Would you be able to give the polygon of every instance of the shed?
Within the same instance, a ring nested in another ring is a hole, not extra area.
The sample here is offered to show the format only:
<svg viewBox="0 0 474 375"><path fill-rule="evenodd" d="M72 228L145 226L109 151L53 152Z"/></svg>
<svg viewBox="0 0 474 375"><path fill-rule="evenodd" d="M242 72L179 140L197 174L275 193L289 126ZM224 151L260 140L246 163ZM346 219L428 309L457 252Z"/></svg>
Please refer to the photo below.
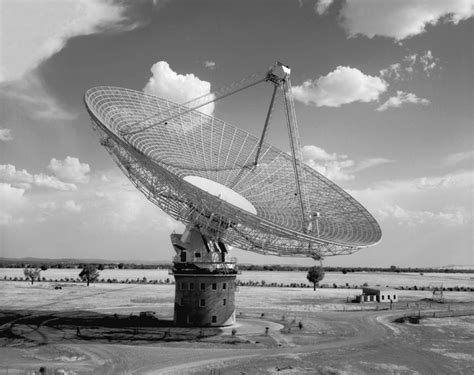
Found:
<svg viewBox="0 0 474 375"><path fill-rule="evenodd" d="M396 291L390 288L382 287L364 287L362 294L356 297L356 302L398 302L398 295Z"/></svg>

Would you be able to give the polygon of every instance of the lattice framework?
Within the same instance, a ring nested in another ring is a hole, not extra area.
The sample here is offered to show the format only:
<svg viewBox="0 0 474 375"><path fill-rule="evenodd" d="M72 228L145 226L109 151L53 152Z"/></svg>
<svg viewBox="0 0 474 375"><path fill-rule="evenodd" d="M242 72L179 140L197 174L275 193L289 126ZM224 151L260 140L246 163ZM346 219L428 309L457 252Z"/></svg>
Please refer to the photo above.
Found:
<svg viewBox="0 0 474 375"><path fill-rule="evenodd" d="M164 99L127 89L112 87L97 87L88 91L85 96L86 105L101 139L101 143L109 152L127 176L146 197L174 218L186 224L195 224L205 233L236 247L261 253L287 256L302 255L317 258L324 256L346 254L377 243L381 237L380 227L370 213L346 192L308 166L303 166L306 182L305 189L310 208L320 213L317 224L318 232L305 230L295 188L295 178L291 156L264 142L260 153L258 166L254 165L259 138L213 117L194 111L181 115L187 108ZM257 215L246 212L203 191L182 179L186 176L198 176L217 182L234 190L253 204L257 211ZM167 123L149 127L160 120L176 116ZM136 129L147 129L135 133ZM150 119L150 114L157 115Z"/></svg>

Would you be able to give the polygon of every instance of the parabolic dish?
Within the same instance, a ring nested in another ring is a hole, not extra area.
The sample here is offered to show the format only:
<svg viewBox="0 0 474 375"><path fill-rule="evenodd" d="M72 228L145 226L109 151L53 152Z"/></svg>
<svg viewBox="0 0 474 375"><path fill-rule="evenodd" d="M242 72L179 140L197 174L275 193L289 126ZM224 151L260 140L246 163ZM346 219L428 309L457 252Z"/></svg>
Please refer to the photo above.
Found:
<svg viewBox="0 0 474 375"><path fill-rule="evenodd" d="M376 221L364 207L338 186L308 166L304 166L306 189L312 211L319 213L310 231L305 230L295 186L295 178L291 156L265 142L262 147L258 166L253 166L260 139L223 121L195 110L175 117L165 123L149 127L165 119L184 112L188 108L164 99L132 90L114 87L95 87L85 93L86 106L101 137L101 142L131 181L153 202L172 217L186 224L195 223L203 233L218 238L232 246L261 253L287 256L298 255L317 257L348 253L376 244L381 239L381 230ZM226 186L228 199L200 184L207 180L215 182L215 186ZM240 199L241 204L236 204L232 199Z"/></svg>

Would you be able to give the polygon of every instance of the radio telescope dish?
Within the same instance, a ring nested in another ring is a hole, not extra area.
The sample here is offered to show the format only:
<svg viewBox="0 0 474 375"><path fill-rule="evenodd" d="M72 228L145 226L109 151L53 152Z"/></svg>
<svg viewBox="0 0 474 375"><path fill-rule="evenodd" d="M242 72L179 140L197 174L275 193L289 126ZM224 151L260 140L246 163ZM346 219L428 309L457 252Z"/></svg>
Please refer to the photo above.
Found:
<svg viewBox="0 0 474 375"><path fill-rule="evenodd" d="M244 250L283 256L309 256L318 259L326 256L351 253L359 249L376 244L381 239L381 231L376 221L366 209L341 188L305 164L300 163L300 174L305 178L295 182L295 161L293 156L266 143L260 138L216 118L165 99L124 88L102 86L89 89L85 95L85 103L101 139L101 143L109 152L126 175L147 198L175 219L187 225L193 225L207 236ZM297 190L297 182L304 183L303 189Z"/></svg>
<svg viewBox="0 0 474 375"><path fill-rule="evenodd" d="M98 87L88 90L85 95L85 104L103 145L129 179L151 201L172 217L187 225L184 234L171 233L171 242L177 254L173 259L173 274L176 280L174 318L175 324L197 326L220 326L233 324L235 320L236 259L230 257L226 244L259 253L286 256L306 256L318 259L332 255L347 254L375 244L382 238L380 228L370 213L345 191L302 162L294 104L291 93L290 68L278 62L264 74L248 83L243 80L229 92L207 98L203 97L183 105L137 91L115 87ZM254 136L221 120L197 111L200 107L262 82L273 83L273 91L261 137ZM278 90L283 91L291 154L286 153L264 142Z"/></svg>

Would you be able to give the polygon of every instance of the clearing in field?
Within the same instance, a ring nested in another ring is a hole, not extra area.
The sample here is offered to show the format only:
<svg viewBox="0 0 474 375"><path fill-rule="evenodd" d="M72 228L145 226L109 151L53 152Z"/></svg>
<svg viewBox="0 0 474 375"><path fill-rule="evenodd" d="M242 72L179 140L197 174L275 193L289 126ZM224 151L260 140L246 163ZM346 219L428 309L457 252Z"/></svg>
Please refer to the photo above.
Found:
<svg viewBox="0 0 474 375"><path fill-rule="evenodd" d="M309 288L269 288L241 287L237 295L237 324L227 328L180 328L172 325L174 285L135 285L99 284L88 287L82 285L62 283L62 289L54 289L55 284L43 283L32 286L24 282L3 282L0 317L1 330L0 373L7 374L38 371L43 368L50 372L62 370L66 373L139 373L198 374L221 373L229 374L316 373L380 373L405 374L450 372L471 373L474 368L474 361L470 347L474 334L472 313L474 304L470 293L451 293L446 296L448 303L441 304L430 301L431 292L401 292L401 301L391 311L388 304L363 305L347 303L344 294L354 292L349 290L318 290L314 292ZM405 316L405 323L394 322ZM418 321L407 319L415 316L421 317Z"/></svg>

